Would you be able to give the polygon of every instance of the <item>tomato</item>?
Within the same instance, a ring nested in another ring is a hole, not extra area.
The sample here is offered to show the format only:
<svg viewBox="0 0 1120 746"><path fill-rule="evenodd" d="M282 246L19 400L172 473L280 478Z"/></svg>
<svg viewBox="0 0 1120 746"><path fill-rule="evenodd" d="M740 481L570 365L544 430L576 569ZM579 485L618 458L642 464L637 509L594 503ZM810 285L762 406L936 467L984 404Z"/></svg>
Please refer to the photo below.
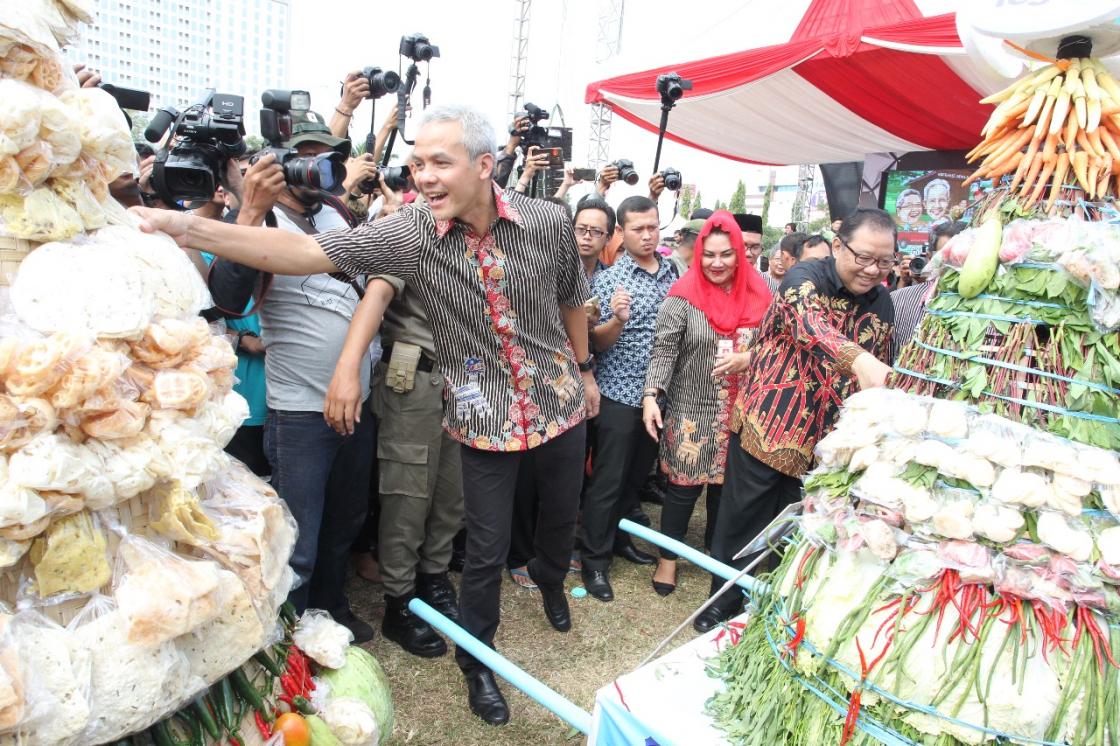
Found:
<svg viewBox="0 0 1120 746"><path fill-rule="evenodd" d="M286 713L278 716L273 729L273 733L283 733L285 746L310 746L310 729L305 719L297 713Z"/></svg>

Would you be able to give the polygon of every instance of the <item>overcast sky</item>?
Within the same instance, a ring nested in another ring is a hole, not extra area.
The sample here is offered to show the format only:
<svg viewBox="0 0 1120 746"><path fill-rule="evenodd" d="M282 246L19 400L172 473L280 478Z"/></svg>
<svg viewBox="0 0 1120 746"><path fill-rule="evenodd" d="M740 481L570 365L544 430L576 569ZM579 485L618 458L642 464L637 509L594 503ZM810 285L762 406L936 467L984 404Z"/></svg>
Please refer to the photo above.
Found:
<svg viewBox="0 0 1120 746"><path fill-rule="evenodd" d="M292 0L291 86L311 91L313 108L328 116L338 99L338 83L346 71L370 65L397 69L399 36L421 31L440 47L442 56L430 65L433 103L471 103L489 115L503 143L509 120L510 73L514 19L519 4L514 0L429 0L373 3L366 0ZM574 128L574 166L586 166L591 107L583 103L587 83L614 75L734 51L787 39L808 0L750 0L733 3L717 0L627 0L620 56L600 63L596 60L599 11L610 4L602 0L538 0L533 4L529 29L526 99L548 110L559 104L566 125ZM664 146L661 163L681 170L686 183L697 183L709 208L717 198L727 202L741 177L750 185L765 183L767 170L709 155L668 141ZM653 162L657 136L615 117L610 157L633 159L642 178L637 188L618 183L609 194L615 203L631 193L644 192ZM370 103L363 104L356 113L351 136L361 141L370 123ZM388 96L376 102L379 120L387 113L394 97ZM418 109L426 70L423 63L414 103ZM560 124L559 115L549 123Z"/></svg>

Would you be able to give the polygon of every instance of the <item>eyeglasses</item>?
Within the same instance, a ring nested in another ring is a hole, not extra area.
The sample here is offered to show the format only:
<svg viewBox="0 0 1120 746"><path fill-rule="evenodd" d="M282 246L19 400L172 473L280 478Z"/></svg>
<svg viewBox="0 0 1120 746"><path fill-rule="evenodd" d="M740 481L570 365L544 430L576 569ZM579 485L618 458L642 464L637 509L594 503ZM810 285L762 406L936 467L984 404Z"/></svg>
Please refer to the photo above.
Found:
<svg viewBox="0 0 1120 746"><path fill-rule="evenodd" d="M577 236L589 236L596 239L601 238L606 235L606 232L597 228L591 228L580 226L575 226L574 231Z"/></svg>
<svg viewBox="0 0 1120 746"><path fill-rule="evenodd" d="M886 272L898 265L898 260L893 258L880 260L873 256L857 252L849 246L847 242L838 237L841 244L853 255L855 262L859 267L864 268L868 267L874 264L880 271Z"/></svg>

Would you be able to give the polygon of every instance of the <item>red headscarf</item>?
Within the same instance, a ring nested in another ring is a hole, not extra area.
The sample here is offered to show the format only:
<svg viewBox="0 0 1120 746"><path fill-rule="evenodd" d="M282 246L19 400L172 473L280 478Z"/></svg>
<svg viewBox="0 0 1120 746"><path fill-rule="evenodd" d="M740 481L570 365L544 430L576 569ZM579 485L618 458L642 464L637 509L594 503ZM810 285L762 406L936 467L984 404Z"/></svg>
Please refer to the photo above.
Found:
<svg viewBox="0 0 1120 746"><path fill-rule="evenodd" d="M729 211L719 210L710 216L696 239L694 256L691 266L671 288L669 295L683 298L702 311L715 333L725 337L732 336L737 329L757 327L771 302L769 288L759 273L748 261L740 228ZM700 267L704 240L717 227L728 235L738 258L729 293L709 280Z"/></svg>

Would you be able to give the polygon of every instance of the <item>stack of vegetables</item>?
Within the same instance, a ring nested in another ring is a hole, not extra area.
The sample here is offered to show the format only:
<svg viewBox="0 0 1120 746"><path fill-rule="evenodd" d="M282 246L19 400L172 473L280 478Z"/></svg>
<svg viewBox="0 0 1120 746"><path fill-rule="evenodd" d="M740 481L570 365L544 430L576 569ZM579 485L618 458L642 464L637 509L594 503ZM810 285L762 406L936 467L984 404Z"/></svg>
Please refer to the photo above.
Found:
<svg viewBox="0 0 1120 746"><path fill-rule="evenodd" d="M1046 208L1054 206L1067 180L1074 180L1089 199L1100 199L1120 193L1120 86L1099 60L1088 58L1058 60L982 101L999 104L983 131L984 139L969 155L970 162L983 159L970 180L1011 178L1010 191L1017 193L1021 204L1030 207L1040 202L1048 186L1052 187Z"/></svg>
<svg viewBox="0 0 1120 746"><path fill-rule="evenodd" d="M1083 217L1109 212L1107 205L1085 203L1054 218L1042 203L1047 162L1030 149L1014 158L1031 187L1029 198L1001 188L984 201L971 228L954 238L931 262L937 285L916 339L902 351L887 388L860 392L847 400L836 428L818 444L816 469L806 477L803 517L780 549L781 563L751 598L749 619L733 625L730 644L711 665L727 686L708 706L732 743L1048 744L1120 744L1120 342L1120 228ZM1082 60L1064 71L1049 69L1001 94L1007 116L1059 117L1072 138L1057 155L1076 158L1105 138L1115 100L1094 62ZM1075 72L1085 89L1085 121L1060 98L1036 107L1024 99L1072 80ZM1082 183L1086 197L1110 191L1089 178ZM1110 94L1091 94L1086 71Z"/></svg>
<svg viewBox="0 0 1120 746"><path fill-rule="evenodd" d="M349 645L352 635L322 612L310 611L297 621L291 605L285 604L280 613L285 627L283 640L253 656L251 660L203 692L188 706L156 724L146 734L121 741L118 746L152 743L156 746L252 746L271 742L281 746L380 746L392 733L394 714L387 677L375 658L360 648Z"/></svg>

